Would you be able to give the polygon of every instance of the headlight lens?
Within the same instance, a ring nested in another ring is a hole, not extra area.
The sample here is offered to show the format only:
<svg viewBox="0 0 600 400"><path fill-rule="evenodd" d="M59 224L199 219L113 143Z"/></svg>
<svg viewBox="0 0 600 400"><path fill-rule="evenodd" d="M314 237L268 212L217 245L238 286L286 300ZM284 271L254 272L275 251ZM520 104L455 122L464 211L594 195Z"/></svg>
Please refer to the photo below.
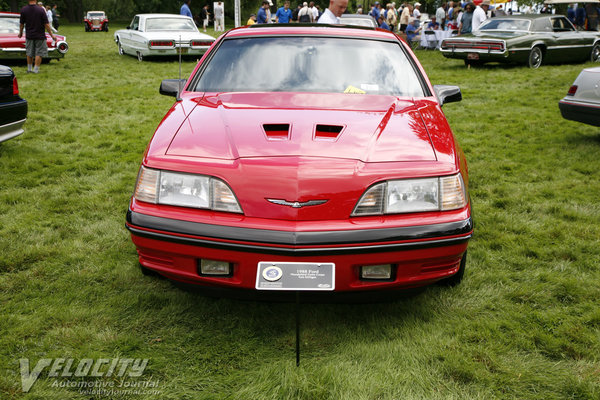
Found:
<svg viewBox="0 0 600 400"><path fill-rule="evenodd" d="M242 213L241 207L232 191L226 183L216 178L208 176L157 170L141 167L134 195L135 200L153 203L186 207L208 209L237 213Z"/></svg>
<svg viewBox="0 0 600 400"><path fill-rule="evenodd" d="M417 179L395 180L382 182L372 186L365 192L357 204L352 214L353 216L366 215L373 215L450 210L463 208L467 203L466 191L461 174L451 176Z"/></svg>

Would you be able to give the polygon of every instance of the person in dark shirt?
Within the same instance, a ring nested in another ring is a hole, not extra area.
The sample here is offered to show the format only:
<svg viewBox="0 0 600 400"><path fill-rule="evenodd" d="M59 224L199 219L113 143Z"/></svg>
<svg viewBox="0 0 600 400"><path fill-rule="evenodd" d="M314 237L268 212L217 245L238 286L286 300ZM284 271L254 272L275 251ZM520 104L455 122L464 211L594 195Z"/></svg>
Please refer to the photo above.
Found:
<svg viewBox="0 0 600 400"><path fill-rule="evenodd" d="M21 9L20 18L20 27L18 37L22 38L24 29L26 26L26 52L28 69L27 73L39 73L39 68L43 57L47 57L48 51L44 29L48 32L54 41L57 40L50 27L45 9L37 5L35 0L29 0L28 4Z"/></svg>

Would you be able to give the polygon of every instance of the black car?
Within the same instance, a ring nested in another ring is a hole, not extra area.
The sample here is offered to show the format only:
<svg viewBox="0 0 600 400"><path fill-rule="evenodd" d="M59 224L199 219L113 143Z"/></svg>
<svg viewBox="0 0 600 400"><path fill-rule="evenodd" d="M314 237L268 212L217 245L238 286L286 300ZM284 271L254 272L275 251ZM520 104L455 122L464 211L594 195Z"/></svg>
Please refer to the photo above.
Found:
<svg viewBox="0 0 600 400"><path fill-rule="evenodd" d="M18 88L17 79L12 69L6 66L0 65L0 143L24 133L22 127L26 120L27 116L27 101L20 97Z"/></svg>

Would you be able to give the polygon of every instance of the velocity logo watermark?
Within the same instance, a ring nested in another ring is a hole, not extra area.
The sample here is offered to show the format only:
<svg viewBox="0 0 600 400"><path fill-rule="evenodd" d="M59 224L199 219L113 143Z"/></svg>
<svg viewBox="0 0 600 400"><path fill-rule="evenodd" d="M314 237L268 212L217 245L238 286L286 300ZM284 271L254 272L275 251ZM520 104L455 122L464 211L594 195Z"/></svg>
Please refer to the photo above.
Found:
<svg viewBox="0 0 600 400"><path fill-rule="evenodd" d="M129 379L141 377L146 368L149 360L145 359L120 358L106 359L82 359L77 362L73 358L40 359L32 370L29 358L19 359L22 388L22 392L29 392L42 373L47 370L47 378L56 378L52 384L53 387L77 388L83 394L108 394L116 388L135 389L157 388L159 381L141 381ZM90 380L78 379L76 378L98 378ZM111 380L99 378L109 378L116 377Z"/></svg>

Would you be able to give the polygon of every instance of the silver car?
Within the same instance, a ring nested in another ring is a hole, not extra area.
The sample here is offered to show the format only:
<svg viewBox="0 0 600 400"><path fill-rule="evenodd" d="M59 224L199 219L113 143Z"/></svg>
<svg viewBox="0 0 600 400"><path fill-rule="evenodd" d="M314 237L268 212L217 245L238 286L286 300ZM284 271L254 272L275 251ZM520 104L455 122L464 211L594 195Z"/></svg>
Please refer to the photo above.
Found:
<svg viewBox="0 0 600 400"><path fill-rule="evenodd" d="M588 124L595 126L600 126L600 67L587 68L582 71L576 79L566 95L559 103L559 107L563 118Z"/></svg>

